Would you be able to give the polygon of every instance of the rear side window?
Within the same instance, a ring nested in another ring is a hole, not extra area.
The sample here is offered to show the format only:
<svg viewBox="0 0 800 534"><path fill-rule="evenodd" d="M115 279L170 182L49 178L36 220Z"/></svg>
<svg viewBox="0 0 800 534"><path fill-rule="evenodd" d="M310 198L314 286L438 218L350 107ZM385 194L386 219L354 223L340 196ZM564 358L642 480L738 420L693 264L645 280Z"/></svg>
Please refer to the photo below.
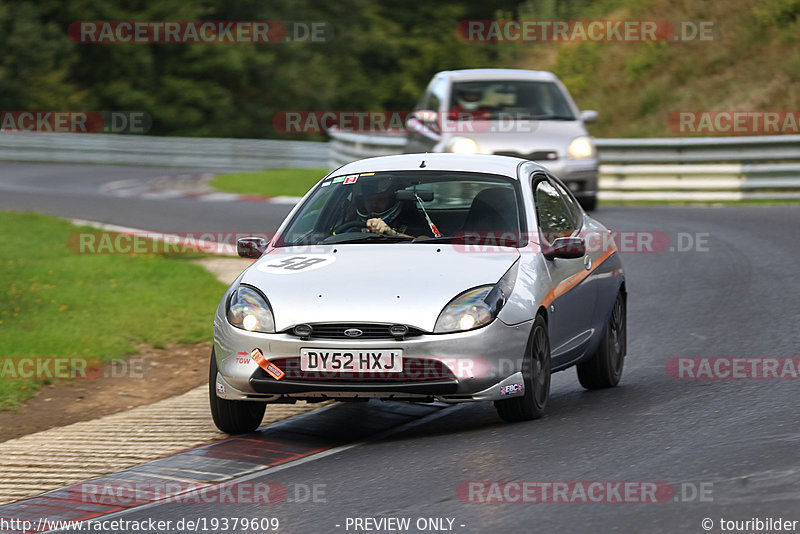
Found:
<svg viewBox="0 0 800 534"><path fill-rule="evenodd" d="M552 243L557 238L570 236L576 229L576 224L560 193L550 181L542 177L534 183L534 194L538 223L540 229L547 240Z"/></svg>
<svg viewBox="0 0 800 534"><path fill-rule="evenodd" d="M574 199L558 181L553 180L553 185L555 186L567 207L568 211L569 211L576 226L580 225L582 220L581 210Z"/></svg>

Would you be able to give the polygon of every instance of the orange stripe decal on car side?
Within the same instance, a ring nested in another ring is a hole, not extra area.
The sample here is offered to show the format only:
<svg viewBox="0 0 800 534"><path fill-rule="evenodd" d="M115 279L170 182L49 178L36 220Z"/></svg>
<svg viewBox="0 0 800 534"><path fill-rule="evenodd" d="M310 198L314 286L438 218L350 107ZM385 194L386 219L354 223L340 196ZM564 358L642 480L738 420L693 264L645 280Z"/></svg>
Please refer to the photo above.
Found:
<svg viewBox="0 0 800 534"><path fill-rule="evenodd" d="M589 275L616 251L616 248L613 244L612 247L608 250L594 262L591 269L579 272L557 285L551 290L547 294L542 301L542 305L547 309L554 300L563 295L576 286Z"/></svg>

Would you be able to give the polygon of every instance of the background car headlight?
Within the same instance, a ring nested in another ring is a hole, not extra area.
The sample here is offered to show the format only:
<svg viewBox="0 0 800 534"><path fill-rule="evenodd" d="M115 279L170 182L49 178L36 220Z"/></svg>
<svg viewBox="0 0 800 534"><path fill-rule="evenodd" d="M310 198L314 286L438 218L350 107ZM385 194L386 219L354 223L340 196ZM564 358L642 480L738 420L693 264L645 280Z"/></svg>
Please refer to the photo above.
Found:
<svg viewBox="0 0 800 534"><path fill-rule="evenodd" d="M458 296L449 303L439 315L434 328L434 333L443 333L465 331L485 326L494 320L508 299L516 281L518 266L518 260L496 284L479 287L467 291Z"/></svg>
<svg viewBox="0 0 800 534"><path fill-rule="evenodd" d="M478 153L478 145L474 140L466 137L454 137L448 144L448 151L453 153L464 154L474 154Z"/></svg>
<svg viewBox="0 0 800 534"><path fill-rule="evenodd" d="M580 159L593 157L595 153L594 146L590 137L582 136L574 139L569 145L567 150L570 158L575 159Z"/></svg>
<svg viewBox="0 0 800 534"><path fill-rule="evenodd" d="M245 330L266 333L275 333L274 318L270 307L265 297L257 289L247 286L239 286L231 295L227 312L228 321L234 326Z"/></svg>

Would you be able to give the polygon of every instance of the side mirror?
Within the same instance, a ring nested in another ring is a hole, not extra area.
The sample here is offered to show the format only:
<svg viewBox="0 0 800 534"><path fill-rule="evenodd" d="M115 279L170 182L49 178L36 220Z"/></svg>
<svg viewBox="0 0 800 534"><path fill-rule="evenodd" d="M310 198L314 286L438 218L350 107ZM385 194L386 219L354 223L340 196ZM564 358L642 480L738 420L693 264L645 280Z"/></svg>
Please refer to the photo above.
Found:
<svg viewBox="0 0 800 534"><path fill-rule="evenodd" d="M583 239L579 237L563 237L555 239L553 243L548 248L544 253L545 257L549 259L557 258L570 259L582 258L586 253L585 243Z"/></svg>
<svg viewBox="0 0 800 534"><path fill-rule="evenodd" d="M597 121L599 115L597 111L591 110L585 110L580 112L580 119L585 123L593 123Z"/></svg>
<svg viewBox="0 0 800 534"><path fill-rule="evenodd" d="M257 259L263 254L267 246L267 242L264 238L258 237L245 237L237 240L237 252L240 257L244 258Z"/></svg>

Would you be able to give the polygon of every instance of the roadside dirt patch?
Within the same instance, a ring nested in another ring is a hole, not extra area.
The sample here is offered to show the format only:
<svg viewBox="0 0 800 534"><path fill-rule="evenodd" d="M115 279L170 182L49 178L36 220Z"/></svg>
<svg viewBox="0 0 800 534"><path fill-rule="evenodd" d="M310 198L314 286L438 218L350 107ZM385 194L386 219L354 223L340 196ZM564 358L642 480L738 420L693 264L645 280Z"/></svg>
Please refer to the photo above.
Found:
<svg viewBox="0 0 800 534"><path fill-rule="evenodd" d="M207 382L211 344L204 343L193 345L171 345L162 350L143 345L138 347L139 353L130 357L123 362L106 366L105 376L86 380L56 381L41 388L35 397L25 402L18 412L0 412L0 442L36 432L81 421L85 421L116 413L184 393Z"/></svg>

